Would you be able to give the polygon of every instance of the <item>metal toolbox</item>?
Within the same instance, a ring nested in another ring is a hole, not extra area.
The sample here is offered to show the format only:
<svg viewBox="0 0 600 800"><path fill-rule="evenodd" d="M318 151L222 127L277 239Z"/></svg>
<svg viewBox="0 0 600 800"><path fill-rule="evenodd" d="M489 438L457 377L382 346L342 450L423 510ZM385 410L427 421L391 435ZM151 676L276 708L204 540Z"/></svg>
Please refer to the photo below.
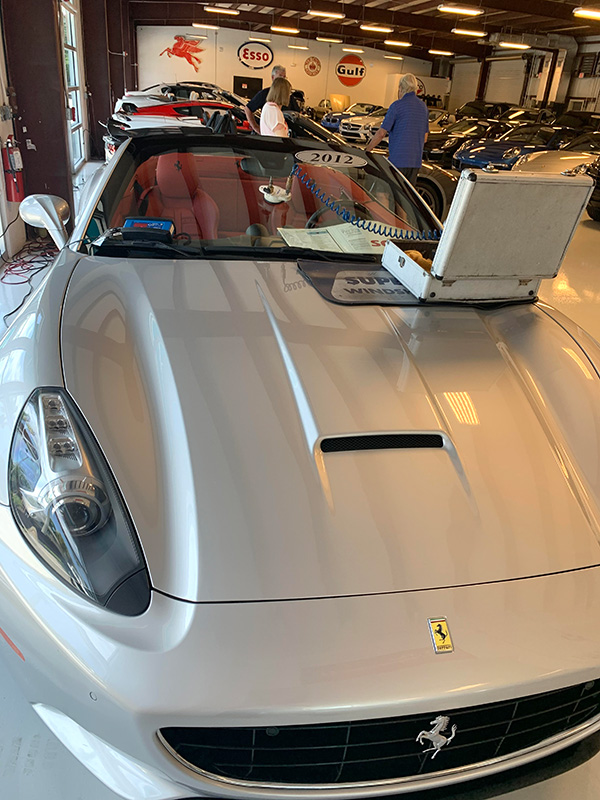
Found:
<svg viewBox="0 0 600 800"><path fill-rule="evenodd" d="M438 245L423 241L388 241L382 259L382 265L421 301L479 302L528 299L536 296L541 280L555 277L560 269L565 253L593 189L593 181L586 175L549 175L534 173L488 172L480 170L465 170L462 174ZM428 271L407 254L412 249L433 262Z"/></svg>

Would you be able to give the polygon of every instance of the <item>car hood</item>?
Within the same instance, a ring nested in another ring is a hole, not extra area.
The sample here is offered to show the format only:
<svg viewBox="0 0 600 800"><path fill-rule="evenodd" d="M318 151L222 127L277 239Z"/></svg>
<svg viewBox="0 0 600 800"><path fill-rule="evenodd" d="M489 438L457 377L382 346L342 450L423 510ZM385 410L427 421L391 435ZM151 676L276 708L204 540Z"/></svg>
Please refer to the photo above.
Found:
<svg viewBox="0 0 600 800"><path fill-rule="evenodd" d="M343 121L353 124L362 126L372 124L380 124L384 117L380 115L364 115L360 116L356 115L358 116L353 116Z"/></svg>
<svg viewBox="0 0 600 800"><path fill-rule="evenodd" d="M597 445L599 380L570 336L538 307L522 305L492 312L466 308L347 306L326 302L290 262L122 260L89 257L78 263L65 298L61 338L65 383L94 431L125 497L145 551L154 587L175 597L203 601L245 601L373 594L501 581L580 568L600 561ZM321 439L375 433L440 433L442 448L359 450L323 453ZM375 278L355 285L373 291Z"/></svg>
<svg viewBox="0 0 600 800"><path fill-rule="evenodd" d="M559 173L564 170L571 169L581 164L590 164L594 162L598 156L598 152L594 153L590 153L579 151L558 150L554 151L541 151L531 154L523 164L515 165L514 170L519 171L540 171L551 173Z"/></svg>

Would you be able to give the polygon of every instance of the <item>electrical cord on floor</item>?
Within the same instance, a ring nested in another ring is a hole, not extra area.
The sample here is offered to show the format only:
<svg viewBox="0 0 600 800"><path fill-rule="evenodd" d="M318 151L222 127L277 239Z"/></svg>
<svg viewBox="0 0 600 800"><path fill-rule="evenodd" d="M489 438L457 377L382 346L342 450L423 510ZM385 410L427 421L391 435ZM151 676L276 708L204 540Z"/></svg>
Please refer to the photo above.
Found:
<svg viewBox="0 0 600 800"><path fill-rule="evenodd" d="M39 242L28 242L12 261L5 261L7 265L0 276L0 282L9 285L23 285L28 284L30 288L17 307L3 315L3 322L8 328L8 318L19 311L33 292L32 280L38 273L48 268L55 260L57 251L53 243Z"/></svg>
<svg viewBox="0 0 600 800"><path fill-rule="evenodd" d="M19 218L19 214L17 214L17 215L6 227L0 234L0 238L3 238L8 230ZM0 253L0 257L3 262L7 264L11 262L9 261L5 258L3 253Z"/></svg>

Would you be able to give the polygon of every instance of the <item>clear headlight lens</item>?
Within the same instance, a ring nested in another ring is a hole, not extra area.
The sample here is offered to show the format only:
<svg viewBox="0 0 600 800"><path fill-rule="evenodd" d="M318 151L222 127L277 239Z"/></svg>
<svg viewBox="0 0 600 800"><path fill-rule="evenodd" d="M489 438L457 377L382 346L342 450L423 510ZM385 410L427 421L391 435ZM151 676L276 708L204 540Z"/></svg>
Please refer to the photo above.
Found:
<svg viewBox="0 0 600 800"><path fill-rule="evenodd" d="M505 158L509 159L520 155L522 153L521 152L520 148L514 147L507 150L503 153L503 158Z"/></svg>
<svg viewBox="0 0 600 800"><path fill-rule="evenodd" d="M515 166L522 165L528 162L529 160L529 156L530 155L527 154L520 156L515 163Z"/></svg>
<svg viewBox="0 0 600 800"><path fill-rule="evenodd" d="M127 615L141 614L149 604L150 590L148 575L136 532L105 459L81 415L65 393L58 389L38 389L31 395L19 417L13 440L9 465L9 490L12 513L24 537L37 556L62 580L90 600L115 612Z"/></svg>

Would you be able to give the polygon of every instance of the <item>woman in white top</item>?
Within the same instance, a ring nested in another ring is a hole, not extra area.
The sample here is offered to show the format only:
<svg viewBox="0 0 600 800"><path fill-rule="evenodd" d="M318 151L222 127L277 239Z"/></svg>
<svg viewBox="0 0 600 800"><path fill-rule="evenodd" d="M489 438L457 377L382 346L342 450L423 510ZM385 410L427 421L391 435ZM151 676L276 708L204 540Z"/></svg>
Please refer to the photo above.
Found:
<svg viewBox="0 0 600 800"><path fill-rule="evenodd" d="M273 82L268 94L266 102L261 111L260 126L260 135L280 136L284 137L288 136L288 127L282 112L281 107L289 105L292 86L287 79L278 76Z"/></svg>

